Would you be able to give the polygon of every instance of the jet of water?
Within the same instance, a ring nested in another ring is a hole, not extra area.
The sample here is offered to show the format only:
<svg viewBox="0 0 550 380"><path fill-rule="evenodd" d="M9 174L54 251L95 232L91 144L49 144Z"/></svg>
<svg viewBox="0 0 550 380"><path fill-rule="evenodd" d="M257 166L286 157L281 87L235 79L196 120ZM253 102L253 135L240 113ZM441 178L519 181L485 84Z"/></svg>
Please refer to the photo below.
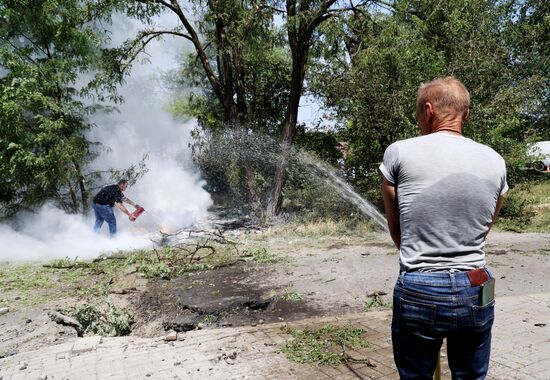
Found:
<svg viewBox="0 0 550 380"><path fill-rule="evenodd" d="M274 168L275 163L280 159L281 145L271 136L247 129L225 130L223 135L211 140L207 153L214 164L224 168L228 162L254 162L257 166ZM361 213L371 219L385 231L388 231L386 219L377 209L374 205L357 193L350 184L341 177L334 168L315 157L293 146L290 150L292 160L296 160L307 167L310 172L336 191L342 198L356 206Z"/></svg>
<svg viewBox="0 0 550 380"><path fill-rule="evenodd" d="M341 195L344 199L353 204L366 216L370 218L385 231L388 232L387 221L385 217L378 211L374 205L362 197L353 189L351 185L344 180L337 174L336 170L321 161L302 151L298 151L297 154L300 160L314 171L319 176L325 179L325 182Z"/></svg>

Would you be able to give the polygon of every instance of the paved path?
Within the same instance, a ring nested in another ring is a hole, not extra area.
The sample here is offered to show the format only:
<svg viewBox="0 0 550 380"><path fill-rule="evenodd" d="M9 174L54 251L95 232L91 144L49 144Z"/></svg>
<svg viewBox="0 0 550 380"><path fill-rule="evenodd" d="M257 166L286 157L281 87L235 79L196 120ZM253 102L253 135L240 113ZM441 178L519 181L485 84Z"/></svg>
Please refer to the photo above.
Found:
<svg viewBox="0 0 550 380"><path fill-rule="evenodd" d="M162 339L118 338L104 338L98 337L80 338L38 351L22 353L0 360L0 380L17 379L203 379L358 379L347 367L316 367L291 363L278 350L288 337L281 330L282 324L268 324L254 327L246 327L200 330L181 335L182 341L166 342ZM550 293L498 298L493 342L492 359L488 379L550 379ZM354 367L365 379L398 379L393 362L390 335L391 311L377 311L311 319L288 323L294 327L299 328L348 323L366 329L370 347L351 354L358 357L368 357L377 367L371 368L365 365ZM448 368L444 365L442 378L450 378Z"/></svg>

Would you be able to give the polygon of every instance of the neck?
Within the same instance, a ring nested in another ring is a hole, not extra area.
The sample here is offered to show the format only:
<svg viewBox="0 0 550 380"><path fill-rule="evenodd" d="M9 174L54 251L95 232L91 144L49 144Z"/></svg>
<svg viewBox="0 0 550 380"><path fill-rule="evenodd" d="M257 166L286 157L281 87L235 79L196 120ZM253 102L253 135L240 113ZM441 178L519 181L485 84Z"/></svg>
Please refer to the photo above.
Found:
<svg viewBox="0 0 550 380"><path fill-rule="evenodd" d="M432 124L431 133L443 132L457 134L462 135L462 120L460 119L455 119L453 120L445 120L440 122L433 125Z"/></svg>

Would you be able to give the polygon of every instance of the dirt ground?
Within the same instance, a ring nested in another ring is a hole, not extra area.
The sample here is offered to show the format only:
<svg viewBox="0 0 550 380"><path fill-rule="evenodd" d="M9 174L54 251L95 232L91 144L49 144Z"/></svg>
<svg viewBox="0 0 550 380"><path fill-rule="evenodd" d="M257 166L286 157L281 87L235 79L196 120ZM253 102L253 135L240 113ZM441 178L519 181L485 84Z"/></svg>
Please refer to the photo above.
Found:
<svg viewBox="0 0 550 380"><path fill-rule="evenodd" d="M319 241L310 238L272 239L265 242L266 248L282 252L282 261L271 264L244 262L210 271L190 273L174 280L145 280L133 272L123 277L113 288L115 292L109 296L115 304L130 310L136 320L131 335L147 337L165 335L172 331L186 331L195 329L222 328L226 326L258 325L263 323L303 319L310 316L343 314L362 310L367 311L389 306L392 289L398 273L398 253L385 234L375 234L359 244L352 239L326 239ZM523 295L550 291L550 284L547 280L550 269L550 234L514 233L492 232L486 245L487 261L497 279L497 296ZM0 353L2 357L62 342L68 337L76 336L75 328L59 325L50 319L48 312L78 303L77 299L66 299L0 315Z"/></svg>

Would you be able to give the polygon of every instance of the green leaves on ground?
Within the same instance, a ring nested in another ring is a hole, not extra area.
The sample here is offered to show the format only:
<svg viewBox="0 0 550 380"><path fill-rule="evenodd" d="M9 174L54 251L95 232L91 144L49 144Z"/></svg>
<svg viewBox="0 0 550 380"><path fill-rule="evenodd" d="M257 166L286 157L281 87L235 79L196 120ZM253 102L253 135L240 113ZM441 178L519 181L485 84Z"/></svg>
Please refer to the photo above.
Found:
<svg viewBox="0 0 550 380"><path fill-rule="evenodd" d="M108 336L122 336L129 335L134 321L132 316L123 310L119 309L113 303L108 302L106 307L101 307L90 304L84 304L64 310L64 314L68 315L76 319L82 326L83 331L79 333L83 336L97 335Z"/></svg>
<svg viewBox="0 0 550 380"><path fill-rule="evenodd" d="M368 343L364 336L365 330L348 325L344 326L337 326L330 325L317 329L311 329L307 328L302 331L299 331L289 326L282 327L282 331L292 337L282 348L281 352L285 353L289 360L302 364L324 365L337 366L343 362L346 349L358 349L368 347Z"/></svg>
<svg viewBox="0 0 550 380"><path fill-rule="evenodd" d="M280 254L274 253L276 252L271 252L267 251L265 247L252 246L254 247L245 248L241 254L243 257L247 257L251 258L255 262L260 264L273 263L277 263L283 259Z"/></svg>
<svg viewBox="0 0 550 380"><path fill-rule="evenodd" d="M304 299L304 297L302 293L296 292L292 291L294 292L289 292L285 294L281 297L281 300L286 301L300 301Z"/></svg>

